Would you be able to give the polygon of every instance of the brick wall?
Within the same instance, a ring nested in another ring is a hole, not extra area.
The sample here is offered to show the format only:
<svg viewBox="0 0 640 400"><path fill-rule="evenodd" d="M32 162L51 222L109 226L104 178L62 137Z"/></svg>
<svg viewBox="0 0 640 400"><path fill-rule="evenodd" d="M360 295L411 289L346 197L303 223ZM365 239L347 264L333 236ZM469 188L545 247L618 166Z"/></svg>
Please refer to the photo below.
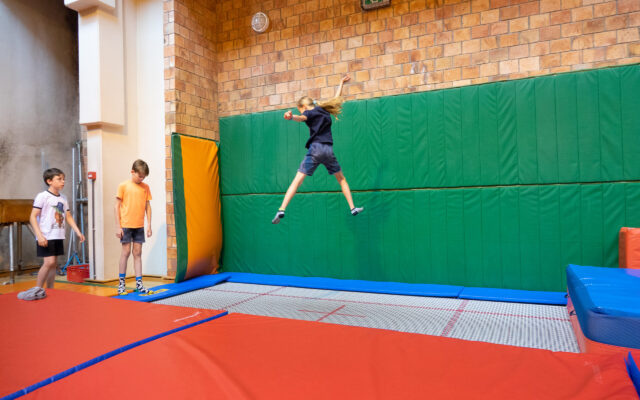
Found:
<svg viewBox="0 0 640 400"><path fill-rule="evenodd" d="M332 97L342 75L349 72L353 78L344 91L348 98L365 98L504 80L582 69L640 62L640 0L466 0L445 0L439 5L434 3L443 0L391 0L391 7L365 12L360 9L359 0L233 0L205 1L174 0L165 2L167 34L167 130L204 136L217 134L217 117L289 107L303 94L318 98ZM271 21L269 30L261 35L250 29L251 16L258 11L266 12ZM169 258L175 253L175 230L170 229ZM203 99L208 95L206 106L193 104L194 98Z"/></svg>
<svg viewBox="0 0 640 400"><path fill-rule="evenodd" d="M214 139L218 139L218 121L217 76L215 46L216 19L215 14L215 2L204 0L164 0L165 107L165 133L167 194L168 276L175 276L177 252L172 190L172 169L170 147L171 133L176 132Z"/></svg>

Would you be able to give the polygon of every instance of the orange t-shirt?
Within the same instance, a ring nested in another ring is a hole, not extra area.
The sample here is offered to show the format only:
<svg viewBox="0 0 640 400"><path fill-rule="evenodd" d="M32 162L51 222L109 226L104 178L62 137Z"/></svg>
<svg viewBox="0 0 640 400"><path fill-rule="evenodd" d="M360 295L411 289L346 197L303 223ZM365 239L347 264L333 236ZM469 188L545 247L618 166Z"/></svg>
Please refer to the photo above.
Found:
<svg viewBox="0 0 640 400"><path fill-rule="evenodd" d="M139 228L144 227L144 220L147 201L152 199L151 193L148 185L144 183L137 184L129 179L118 186L117 198L122 201L120 209L120 223L122 228Z"/></svg>

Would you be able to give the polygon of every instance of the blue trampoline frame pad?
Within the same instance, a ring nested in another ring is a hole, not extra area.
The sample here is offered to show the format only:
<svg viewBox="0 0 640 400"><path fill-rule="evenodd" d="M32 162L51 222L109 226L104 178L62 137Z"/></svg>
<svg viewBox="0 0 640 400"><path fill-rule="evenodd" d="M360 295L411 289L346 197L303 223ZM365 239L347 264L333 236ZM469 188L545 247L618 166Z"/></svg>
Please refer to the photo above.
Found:
<svg viewBox="0 0 640 400"><path fill-rule="evenodd" d="M551 292L505 289L485 288L470 288L452 285L424 284L393 282L383 282L359 280L348 280L320 277L303 277L235 272L225 272L216 274L202 276L178 283L172 283L155 287L154 293L145 295L134 293L117 297L121 299L150 302L227 282L316 289L342 291L414 296L458 298L466 299L554 305L566 305L566 294L562 292Z"/></svg>
<svg viewBox="0 0 640 400"><path fill-rule="evenodd" d="M636 349L640 349L640 270L634 269L610 268L570 265L567 269L567 277L568 291L576 312L580 326L584 334L588 339L602 343Z"/></svg>

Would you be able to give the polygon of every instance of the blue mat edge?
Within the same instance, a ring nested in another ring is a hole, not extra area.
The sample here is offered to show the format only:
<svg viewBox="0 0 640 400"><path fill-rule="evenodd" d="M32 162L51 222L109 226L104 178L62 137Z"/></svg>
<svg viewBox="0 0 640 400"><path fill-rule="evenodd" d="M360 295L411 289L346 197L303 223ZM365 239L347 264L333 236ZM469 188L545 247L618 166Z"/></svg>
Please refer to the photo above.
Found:
<svg viewBox="0 0 640 400"><path fill-rule="evenodd" d="M165 289L163 292L147 295L142 295L136 292L125 295L115 296L113 298L124 300L147 302L155 301L200 289L213 286L226 281L230 277L230 273L221 273L217 274L203 275L178 283L170 283L150 288L154 291Z"/></svg>
<svg viewBox="0 0 640 400"><path fill-rule="evenodd" d="M567 305L567 298L565 292L554 292L536 291L509 289L473 287L464 287L459 297L460 299L483 300L491 301L514 302L553 305Z"/></svg>
<svg viewBox="0 0 640 400"><path fill-rule="evenodd" d="M625 359L628 374L640 398L640 371L630 351Z"/></svg>
<svg viewBox="0 0 640 400"><path fill-rule="evenodd" d="M189 324L160 333L137 341L121 347L89 360L75 366L13 393L1 398L0 400L6 400L15 399L25 395L47 385L55 382L75 373L119 354L155 340L181 331L228 315L228 311L224 311L220 313Z"/></svg>

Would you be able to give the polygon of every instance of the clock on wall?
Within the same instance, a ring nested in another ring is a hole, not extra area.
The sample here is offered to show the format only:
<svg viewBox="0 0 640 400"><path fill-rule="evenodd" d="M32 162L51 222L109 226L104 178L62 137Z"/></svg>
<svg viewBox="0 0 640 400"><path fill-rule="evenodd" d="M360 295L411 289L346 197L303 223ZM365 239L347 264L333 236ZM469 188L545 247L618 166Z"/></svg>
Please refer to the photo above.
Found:
<svg viewBox="0 0 640 400"><path fill-rule="evenodd" d="M364 10L368 10L389 6L391 1L392 0L360 0L361 2L361 8Z"/></svg>
<svg viewBox="0 0 640 400"><path fill-rule="evenodd" d="M257 13L253 15L251 22L252 29L256 32L258 33L262 33L266 31L268 29L269 25L269 19L267 15L265 13L261 12L257 12Z"/></svg>

